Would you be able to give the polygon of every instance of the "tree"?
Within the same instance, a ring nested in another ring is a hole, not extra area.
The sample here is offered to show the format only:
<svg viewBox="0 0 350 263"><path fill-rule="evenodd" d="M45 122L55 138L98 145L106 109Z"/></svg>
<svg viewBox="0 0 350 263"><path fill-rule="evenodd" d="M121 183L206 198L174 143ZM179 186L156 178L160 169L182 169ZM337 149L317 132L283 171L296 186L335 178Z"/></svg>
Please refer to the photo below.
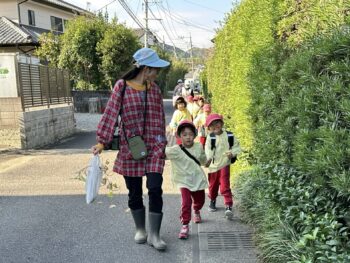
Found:
<svg viewBox="0 0 350 263"><path fill-rule="evenodd" d="M180 79L184 80L184 77L185 75L188 71L188 67L185 63L180 60L175 59L177 58L172 58L171 61L171 65L170 72L169 70L167 81L168 79L168 90L172 90L177 84L177 80Z"/></svg>
<svg viewBox="0 0 350 263"><path fill-rule="evenodd" d="M39 41L40 47L35 50L35 54L39 59L56 67L58 66L60 50L60 40L59 36L56 35L51 32L47 33L43 33L39 38Z"/></svg>
<svg viewBox="0 0 350 263"><path fill-rule="evenodd" d="M136 50L140 48L140 44L136 36L132 31L121 24L119 24L114 20L108 27L105 33L103 38L97 45L96 49L101 59L100 69L103 74L104 78L104 83L111 88L119 76L128 69L130 68L132 61L132 56Z"/></svg>
<svg viewBox="0 0 350 263"><path fill-rule="evenodd" d="M98 71L101 63L101 58L96 51L97 44L102 39L107 28L107 22L100 18L79 17L69 22L66 32L62 35L61 42L61 53L59 57L59 67L69 69L70 72L73 79L76 83L78 89L100 88L102 85L103 75Z"/></svg>

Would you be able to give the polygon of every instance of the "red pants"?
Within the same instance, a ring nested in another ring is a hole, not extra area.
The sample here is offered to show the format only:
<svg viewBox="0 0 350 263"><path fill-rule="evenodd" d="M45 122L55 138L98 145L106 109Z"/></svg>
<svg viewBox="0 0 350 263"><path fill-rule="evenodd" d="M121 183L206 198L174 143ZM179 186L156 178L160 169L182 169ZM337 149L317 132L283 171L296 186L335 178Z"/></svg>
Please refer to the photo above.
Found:
<svg viewBox="0 0 350 263"><path fill-rule="evenodd" d="M201 190L193 192L186 188L180 188L182 199L182 200L180 219L183 225L188 224L191 220L191 212L192 200L193 202L193 209L195 213L198 212L203 207L205 199L205 191Z"/></svg>
<svg viewBox="0 0 350 263"><path fill-rule="evenodd" d="M199 139L200 143L203 145L203 149L205 147L206 139L206 137L204 137L200 136Z"/></svg>
<svg viewBox="0 0 350 263"><path fill-rule="evenodd" d="M224 204L227 206L231 206L233 205L232 194L230 186L230 167L229 165L215 172L211 173L208 174L209 188L209 192L208 196L211 200L215 200L217 198L218 194L219 186L221 195L223 195L224 199Z"/></svg>

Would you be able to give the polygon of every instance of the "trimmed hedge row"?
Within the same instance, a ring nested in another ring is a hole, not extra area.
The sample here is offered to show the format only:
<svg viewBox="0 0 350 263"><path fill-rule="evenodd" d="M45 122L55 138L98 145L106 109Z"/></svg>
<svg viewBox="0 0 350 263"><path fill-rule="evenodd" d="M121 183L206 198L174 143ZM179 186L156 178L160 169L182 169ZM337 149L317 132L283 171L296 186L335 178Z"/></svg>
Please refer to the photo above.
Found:
<svg viewBox="0 0 350 263"><path fill-rule="evenodd" d="M235 171L251 170L241 173L236 183L236 196L247 220L256 226L263 259L267 262L350 262L350 214L348 207L350 200L350 21L350 1L288 0L264 0L260 1L246 0L231 12L215 39L215 49L213 57L207 63L206 76L207 90L211 93L214 110L224 114L227 126L235 132L246 152Z"/></svg>

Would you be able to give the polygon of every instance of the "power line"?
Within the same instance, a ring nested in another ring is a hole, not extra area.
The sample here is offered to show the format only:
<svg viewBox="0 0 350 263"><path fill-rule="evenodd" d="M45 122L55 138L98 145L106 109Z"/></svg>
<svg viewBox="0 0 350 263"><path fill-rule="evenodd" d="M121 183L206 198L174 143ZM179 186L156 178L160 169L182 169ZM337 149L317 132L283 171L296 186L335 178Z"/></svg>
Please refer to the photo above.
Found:
<svg viewBox="0 0 350 263"><path fill-rule="evenodd" d="M178 21L178 23L187 25L199 28L204 30L208 30L212 31L212 30L205 26L198 23L197 24L189 20L186 20L186 18L180 15L175 13L176 12L170 12L170 7L167 11L166 8L162 5L159 6L168 13L171 18L173 18Z"/></svg>
<svg viewBox="0 0 350 263"><path fill-rule="evenodd" d="M170 32L173 38L175 39L177 37L173 34L175 33L170 29L168 20L166 15L163 15L160 11L159 7L157 6L156 6L158 13L159 17L160 17L164 18L165 22L166 25L167 23Z"/></svg>
<svg viewBox="0 0 350 263"><path fill-rule="evenodd" d="M170 19L170 21L174 30L175 33L178 37L178 34L175 27L172 19ZM166 4L169 11L170 11L170 7L168 1L166 0ZM157 8L159 11L158 5ZM166 16L165 16L166 18L168 17Z"/></svg>
<svg viewBox="0 0 350 263"><path fill-rule="evenodd" d="M184 20L186 19L184 18L179 15L177 15L165 9L164 6L160 5L159 6L163 11L168 13L169 17L173 19L179 23L188 26L194 27L210 32L214 33L214 30L205 27L205 26L188 21Z"/></svg>
<svg viewBox="0 0 350 263"><path fill-rule="evenodd" d="M194 2L187 0L183 0L186 2L200 7L210 10L217 12L221 14L224 14L224 12L208 7Z"/></svg>
<svg viewBox="0 0 350 263"><path fill-rule="evenodd" d="M106 7L115 2L116 2L116 0L112 0L111 2L102 7L95 12L97 13Z"/></svg>
<svg viewBox="0 0 350 263"><path fill-rule="evenodd" d="M139 26L141 28L145 30L145 27L144 26L139 20L133 12L129 7L127 3L123 0L118 0L121 5L125 10L131 17Z"/></svg>
<svg viewBox="0 0 350 263"><path fill-rule="evenodd" d="M139 0L137 6L135 14L137 15L139 10L141 0ZM134 22L135 22L135 21L134 20Z"/></svg>
<svg viewBox="0 0 350 263"><path fill-rule="evenodd" d="M176 47L173 41L164 25L162 21L163 20L158 20L162 26L166 34L173 45L174 49L174 54L177 59ZM152 10L150 9L149 9L153 17L155 18L155 16Z"/></svg>

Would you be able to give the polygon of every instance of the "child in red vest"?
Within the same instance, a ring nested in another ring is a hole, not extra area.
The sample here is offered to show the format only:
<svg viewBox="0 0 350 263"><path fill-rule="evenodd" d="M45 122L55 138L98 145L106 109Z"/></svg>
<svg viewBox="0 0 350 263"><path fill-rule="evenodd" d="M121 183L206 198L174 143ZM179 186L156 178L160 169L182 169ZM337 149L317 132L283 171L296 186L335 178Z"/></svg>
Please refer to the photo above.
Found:
<svg viewBox="0 0 350 263"><path fill-rule="evenodd" d="M218 195L219 187L221 195L224 197L225 211L225 216L229 219L233 219L232 204L233 206L232 194L230 186L230 165L241 151L238 140L234 137L232 133L224 130L223 127L224 123L222 115L217 114L210 114L206 120L206 125L210 134L207 137L205 147L205 151L208 162L206 167L209 167L209 172L208 176L209 184L209 193L208 195L210 199L209 211L213 212L217 210L216 205L216 199Z"/></svg>

